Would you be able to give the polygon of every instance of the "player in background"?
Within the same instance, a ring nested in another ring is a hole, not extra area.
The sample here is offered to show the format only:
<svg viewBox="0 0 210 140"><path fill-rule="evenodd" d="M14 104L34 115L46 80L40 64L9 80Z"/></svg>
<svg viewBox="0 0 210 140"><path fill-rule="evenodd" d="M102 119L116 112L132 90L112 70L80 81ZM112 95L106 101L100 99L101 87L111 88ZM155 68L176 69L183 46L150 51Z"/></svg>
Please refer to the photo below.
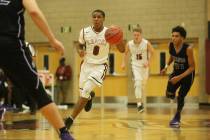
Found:
<svg viewBox="0 0 210 140"><path fill-rule="evenodd" d="M142 112L144 109L143 102L143 98L145 95L145 88L149 75L149 68L154 51L154 50L150 42L142 37L142 30L139 26L138 28L133 29L133 40L130 40L127 44L125 48L125 53L123 61L121 66L123 70L124 68L125 70L126 63L129 55L130 53L132 72L134 77L134 81L135 95L137 102L137 108L139 112Z"/></svg>
<svg viewBox="0 0 210 140"><path fill-rule="evenodd" d="M182 27L181 26L177 26L172 29L172 40L169 45L169 51L170 57L165 67L161 70L161 74L165 74L169 65L173 62L173 70L172 74L170 74L166 91L166 97L170 99L175 99L176 95L176 91L179 87L179 90L177 100L177 109L176 113L174 117L170 122L170 126L175 127L180 127L181 116L181 112L184 106L184 100L192 85L194 80L195 70L195 64L193 51L193 47L185 42L185 39L187 34L186 30Z"/></svg>

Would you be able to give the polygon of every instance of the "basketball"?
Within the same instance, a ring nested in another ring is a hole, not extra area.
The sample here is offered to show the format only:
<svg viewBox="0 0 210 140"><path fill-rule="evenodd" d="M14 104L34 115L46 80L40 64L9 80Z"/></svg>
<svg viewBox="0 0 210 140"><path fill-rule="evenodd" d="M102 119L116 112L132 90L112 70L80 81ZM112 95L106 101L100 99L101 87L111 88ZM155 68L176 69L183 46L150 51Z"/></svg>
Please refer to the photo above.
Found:
<svg viewBox="0 0 210 140"><path fill-rule="evenodd" d="M112 26L108 28L105 33L105 37L106 41L110 44L114 44L115 45L120 43L123 39L123 32L121 28L117 26Z"/></svg>

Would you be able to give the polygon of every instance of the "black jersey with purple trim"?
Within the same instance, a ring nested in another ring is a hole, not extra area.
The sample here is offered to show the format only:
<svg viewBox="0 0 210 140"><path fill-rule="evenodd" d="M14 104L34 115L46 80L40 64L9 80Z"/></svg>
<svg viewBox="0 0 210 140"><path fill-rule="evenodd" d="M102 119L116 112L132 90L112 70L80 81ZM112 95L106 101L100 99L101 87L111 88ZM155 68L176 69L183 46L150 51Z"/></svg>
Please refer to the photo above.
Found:
<svg viewBox="0 0 210 140"><path fill-rule="evenodd" d="M24 10L25 10L22 3L22 0L0 0L0 37L2 37L15 38L24 40L24 24L25 26L24 19Z"/></svg>
<svg viewBox="0 0 210 140"><path fill-rule="evenodd" d="M189 45L190 44L184 43L178 52L176 52L175 48L173 43L171 42L169 45L169 52L171 56L172 56L174 61L173 72L176 74L180 74L186 71L189 67L187 52L187 47L188 49Z"/></svg>

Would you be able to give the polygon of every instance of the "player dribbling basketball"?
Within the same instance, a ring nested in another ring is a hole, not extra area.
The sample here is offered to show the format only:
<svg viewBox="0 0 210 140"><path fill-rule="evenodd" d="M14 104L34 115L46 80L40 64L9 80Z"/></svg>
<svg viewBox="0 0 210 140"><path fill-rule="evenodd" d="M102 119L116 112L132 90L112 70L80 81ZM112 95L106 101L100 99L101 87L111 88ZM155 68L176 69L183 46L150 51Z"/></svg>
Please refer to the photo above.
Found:
<svg viewBox="0 0 210 140"><path fill-rule="evenodd" d="M107 65L109 50L109 45L105 39L105 33L108 27L104 27L103 23L105 19L105 15L104 11L100 10L94 10L92 13L92 19L93 25L88 27L84 28L80 31L79 42L76 46L78 54L82 57L83 57L83 62L81 66L80 78L79 79L80 97L77 103L74 108L73 112L70 117L67 118L65 122L67 128L70 128L73 123L73 120L76 118L83 108L87 111L91 110L92 103L92 99L95 94L91 91L97 86L101 86L107 70ZM117 48L124 48L124 44L122 43L118 43Z"/></svg>

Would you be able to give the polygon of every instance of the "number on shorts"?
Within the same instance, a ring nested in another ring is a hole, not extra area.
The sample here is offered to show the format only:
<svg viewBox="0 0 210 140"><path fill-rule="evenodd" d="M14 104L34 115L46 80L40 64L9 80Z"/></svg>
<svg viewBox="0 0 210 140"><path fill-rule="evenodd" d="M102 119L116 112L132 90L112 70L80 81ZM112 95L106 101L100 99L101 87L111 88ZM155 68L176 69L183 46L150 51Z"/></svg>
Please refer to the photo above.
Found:
<svg viewBox="0 0 210 140"><path fill-rule="evenodd" d="M142 58L142 54L136 54L136 58L137 60L141 60Z"/></svg>
<svg viewBox="0 0 210 140"><path fill-rule="evenodd" d="M100 47L98 46L94 46L93 50L93 54L96 55L100 54L99 53L99 51Z"/></svg>

